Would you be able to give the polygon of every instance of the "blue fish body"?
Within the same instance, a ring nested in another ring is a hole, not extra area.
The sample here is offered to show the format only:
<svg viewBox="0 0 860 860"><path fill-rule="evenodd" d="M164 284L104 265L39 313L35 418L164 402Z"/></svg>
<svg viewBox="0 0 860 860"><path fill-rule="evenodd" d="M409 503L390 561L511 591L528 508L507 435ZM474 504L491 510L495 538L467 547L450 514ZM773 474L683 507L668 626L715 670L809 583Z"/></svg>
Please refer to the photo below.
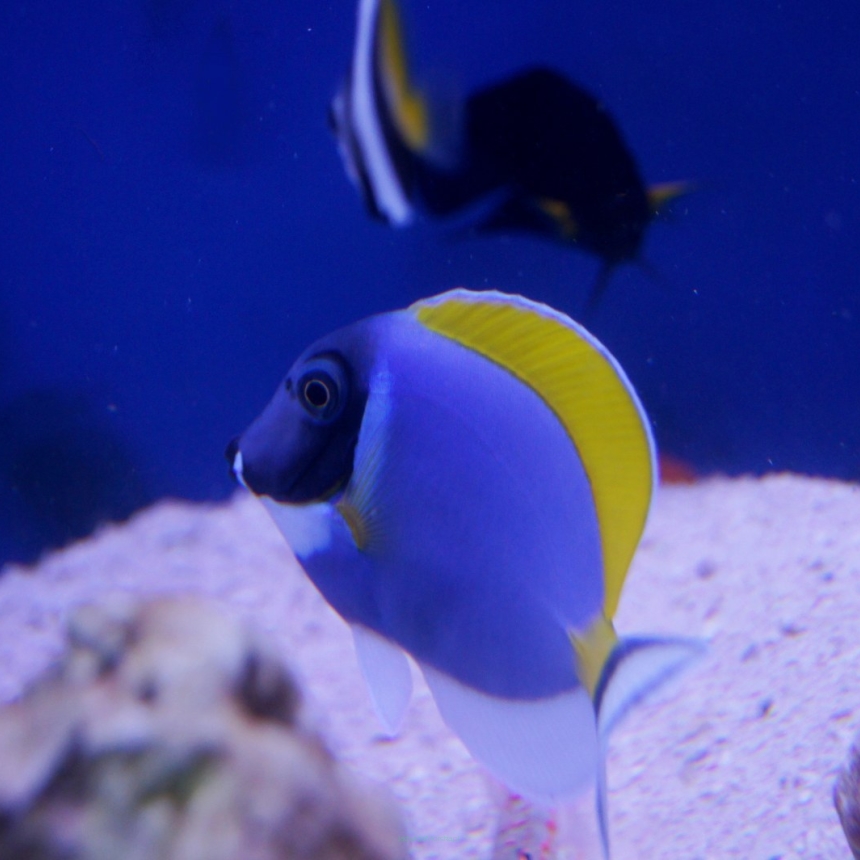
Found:
<svg viewBox="0 0 860 860"><path fill-rule="evenodd" d="M347 527L334 533L329 548L299 558L327 600L346 619L363 624L400 645L414 657L485 693L514 698L539 698L577 686L567 630L583 628L601 607L603 595L599 533L589 485L575 448L547 404L499 365L450 339L425 329L409 312L376 317L367 328L377 355L384 357L370 373L370 408L385 409L386 425L377 429L383 449L374 494L378 506L371 529L375 536L359 551Z"/></svg>
<svg viewBox="0 0 860 860"><path fill-rule="evenodd" d="M520 297L457 290L398 311L373 317L319 340L300 357L261 416L227 450L238 478L264 501L314 584L355 632L357 653L381 717L395 728L408 702L411 682L405 653L419 663L443 716L476 757L513 789L540 799L561 799L596 781L602 833L606 839L603 764L607 734L631 704L698 653L698 644L678 639L618 640L611 623L626 572L642 531L653 491L655 455L647 419L626 377L606 350L570 318Z"/></svg>

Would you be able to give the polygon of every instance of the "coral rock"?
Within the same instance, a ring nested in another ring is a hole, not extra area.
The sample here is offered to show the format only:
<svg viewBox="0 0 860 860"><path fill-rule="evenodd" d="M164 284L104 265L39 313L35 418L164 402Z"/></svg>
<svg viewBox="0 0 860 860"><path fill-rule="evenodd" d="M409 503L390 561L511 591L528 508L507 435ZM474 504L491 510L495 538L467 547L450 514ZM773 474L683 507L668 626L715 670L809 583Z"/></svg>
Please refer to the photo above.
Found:
<svg viewBox="0 0 860 860"><path fill-rule="evenodd" d="M173 598L134 608L127 604L83 608L69 625L69 649L62 663L41 678L19 700L0 710L0 856L7 860L75 858L79 860L150 860L277 860L288 858L392 860L406 856L406 839L389 797L341 767L304 720L297 685L268 647L207 601Z"/></svg>

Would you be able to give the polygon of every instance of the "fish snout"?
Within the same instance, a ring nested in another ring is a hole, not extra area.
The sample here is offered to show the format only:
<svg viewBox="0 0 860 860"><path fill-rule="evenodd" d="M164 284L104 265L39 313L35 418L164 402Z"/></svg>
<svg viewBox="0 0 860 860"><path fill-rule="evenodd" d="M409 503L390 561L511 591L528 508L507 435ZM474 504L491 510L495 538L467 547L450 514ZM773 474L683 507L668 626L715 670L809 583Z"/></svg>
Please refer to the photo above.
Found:
<svg viewBox="0 0 860 860"><path fill-rule="evenodd" d="M301 476L301 471L297 470L296 463L281 450L262 444L257 428L253 425L246 432L230 441L225 449L225 457L230 466L230 471L237 482L256 496L266 496L280 502L291 502L295 483Z"/></svg>

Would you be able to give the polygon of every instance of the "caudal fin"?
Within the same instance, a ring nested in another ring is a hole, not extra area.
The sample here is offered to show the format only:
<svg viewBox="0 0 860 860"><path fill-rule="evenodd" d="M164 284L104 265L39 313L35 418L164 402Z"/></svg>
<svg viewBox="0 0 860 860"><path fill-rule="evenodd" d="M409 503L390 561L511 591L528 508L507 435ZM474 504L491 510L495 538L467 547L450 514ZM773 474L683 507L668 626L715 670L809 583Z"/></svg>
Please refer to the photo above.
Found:
<svg viewBox="0 0 860 860"><path fill-rule="evenodd" d="M685 638L632 637L619 640L610 655L603 669L593 698L598 722L598 732L606 738L617 724L638 702L689 665L695 659L705 653L705 645L701 640Z"/></svg>
<svg viewBox="0 0 860 860"><path fill-rule="evenodd" d="M598 757L596 788L596 808L604 859L609 859L609 847L607 805L606 753L609 734L634 706L662 684L677 674L706 650L703 641L687 638L634 637L617 641L605 661L592 696L597 719Z"/></svg>

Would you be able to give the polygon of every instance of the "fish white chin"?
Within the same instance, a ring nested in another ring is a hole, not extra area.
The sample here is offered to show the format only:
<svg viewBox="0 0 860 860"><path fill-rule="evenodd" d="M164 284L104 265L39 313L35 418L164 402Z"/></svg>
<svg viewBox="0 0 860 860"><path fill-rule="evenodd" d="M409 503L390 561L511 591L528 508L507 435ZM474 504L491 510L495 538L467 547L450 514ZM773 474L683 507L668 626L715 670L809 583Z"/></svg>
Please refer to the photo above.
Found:
<svg viewBox="0 0 860 860"><path fill-rule="evenodd" d="M248 489L243 477L243 459L241 451L237 451L232 464L232 470L236 479L240 485Z"/></svg>
<svg viewBox="0 0 860 860"><path fill-rule="evenodd" d="M261 497L262 502L287 541L296 557L302 560L328 548L332 540L332 506L326 502L298 505L277 502L268 497Z"/></svg>

